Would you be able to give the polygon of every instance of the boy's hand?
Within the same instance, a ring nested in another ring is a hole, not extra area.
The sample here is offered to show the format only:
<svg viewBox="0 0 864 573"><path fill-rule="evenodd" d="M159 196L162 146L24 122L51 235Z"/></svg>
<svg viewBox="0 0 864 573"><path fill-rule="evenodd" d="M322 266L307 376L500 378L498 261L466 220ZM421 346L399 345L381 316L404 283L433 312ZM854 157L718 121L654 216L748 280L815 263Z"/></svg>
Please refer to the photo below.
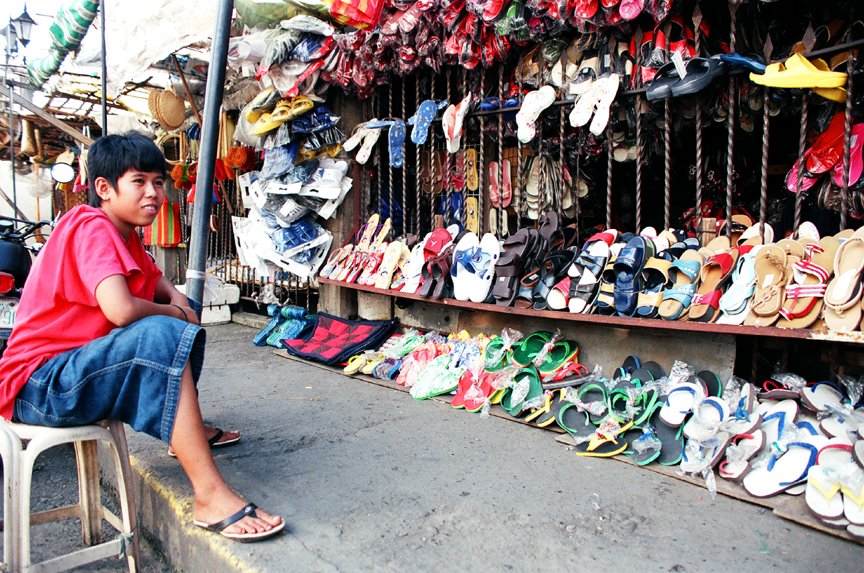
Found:
<svg viewBox="0 0 864 573"><path fill-rule="evenodd" d="M190 307L186 304L179 304L171 303L171 305L177 312L173 313L178 315L177 317L196 325L200 325L200 321L196 312ZM183 316L178 316L182 312Z"/></svg>

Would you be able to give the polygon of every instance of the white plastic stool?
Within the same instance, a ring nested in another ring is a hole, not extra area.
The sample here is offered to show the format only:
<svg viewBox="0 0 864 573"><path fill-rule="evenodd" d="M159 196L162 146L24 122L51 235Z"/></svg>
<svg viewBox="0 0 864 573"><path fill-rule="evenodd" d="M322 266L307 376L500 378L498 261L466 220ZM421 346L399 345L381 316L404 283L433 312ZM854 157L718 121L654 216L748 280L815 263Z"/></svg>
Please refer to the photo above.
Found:
<svg viewBox="0 0 864 573"><path fill-rule="evenodd" d="M18 484L13 480L10 491L5 491L5 497L13 499L13 512L5 524L17 542L13 542L15 567L12 571L49 573L63 571L106 558L115 557L125 552L130 572L136 572L139 558L137 531L137 517L131 483L131 470L123 424L115 419L94 425L60 428L27 425L2 421L0 428L13 433L18 442L14 465ZM79 503L36 513L30 514L31 481L34 463L38 455L49 448L71 442L75 448L79 488ZM71 518L81 519L83 541L89 547L35 564L30 563L30 525ZM111 512L101 503L97 444L100 440L108 443L114 461L122 518ZM107 521L120 532L117 538L102 542L102 518ZM22 441L29 441L22 450Z"/></svg>
<svg viewBox="0 0 864 573"><path fill-rule="evenodd" d="M0 456L3 466L3 523L11 525L3 528L3 561L8 571L17 571L17 557L15 533L12 524L16 522L15 516L17 502L15 493L18 489L17 482L17 458L21 450L21 443L14 434L3 426L0 426Z"/></svg>

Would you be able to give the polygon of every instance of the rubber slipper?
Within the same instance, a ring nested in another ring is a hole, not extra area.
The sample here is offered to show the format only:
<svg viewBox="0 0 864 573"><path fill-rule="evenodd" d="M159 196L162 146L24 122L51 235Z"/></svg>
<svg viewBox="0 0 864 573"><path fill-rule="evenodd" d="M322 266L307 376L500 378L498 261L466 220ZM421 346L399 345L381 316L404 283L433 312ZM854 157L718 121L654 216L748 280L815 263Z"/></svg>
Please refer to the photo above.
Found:
<svg viewBox="0 0 864 573"><path fill-rule="evenodd" d="M558 415L556 419L560 427L575 439L577 443L581 443L593 435L597 428L591 421L586 411L580 410L578 406L572 402L564 401L558 411Z"/></svg>
<svg viewBox="0 0 864 573"><path fill-rule="evenodd" d="M854 525L860 526L864 526L864 480L859 477L857 481L849 480L841 484L841 491L843 495L844 517Z"/></svg>
<svg viewBox="0 0 864 573"><path fill-rule="evenodd" d="M536 133L536 128L535 123L540 114L555 101L555 91L553 87L549 86L543 86L540 88L525 95L520 109L516 116L517 128L517 138L523 143L528 143L533 139Z"/></svg>
<svg viewBox="0 0 864 573"><path fill-rule="evenodd" d="M689 249L677 260L672 262L669 269L669 277L673 286L663 291L663 298L658 310L658 315L662 318L668 320L677 320L690 305L697 288L696 284L704 258L695 250Z"/></svg>
<svg viewBox="0 0 864 573"><path fill-rule="evenodd" d="M608 262L610 254L609 245L603 237L587 243L568 270L569 277L578 277L577 282L570 281L565 303L569 311L573 313L582 313L587 311L593 304L602 273Z"/></svg>
<svg viewBox="0 0 864 573"><path fill-rule="evenodd" d="M229 431L227 432L219 428L214 428L216 432L208 441L209 446L213 449L230 446L236 444L240 441L241 437L239 433L234 431ZM169 456L176 458L176 454L169 445L168 452ZM229 436L229 433L238 435L235 436Z"/></svg>
<svg viewBox="0 0 864 573"><path fill-rule="evenodd" d="M364 164L368 161L380 135L381 129L370 129L372 128L366 130L366 132L362 140L362 144L355 157L355 160L360 164Z"/></svg>
<svg viewBox="0 0 864 573"><path fill-rule="evenodd" d="M686 417L691 414L694 404L698 401L703 400L705 396L703 386L692 382L683 382L672 387L664 398L663 406L660 412L660 420L672 427L678 427L682 425Z"/></svg>
<svg viewBox="0 0 864 573"><path fill-rule="evenodd" d="M478 189L479 183L477 163L477 150L473 149L467 149L464 154L465 184L466 188L471 191L475 191Z"/></svg>
<svg viewBox="0 0 864 573"><path fill-rule="evenodd" d="M788 281L786 252L780 247L776 245L766 245L757 252L754 262L756 274L756 289L752 298L750 311L745 320L746 325L771 326L779 317L779 312L783 302L783 290Z"/></svg>
<svg viewBox="0 0 864 573"><path fill-rule="evenodd" d="M471 277L473 272L472 260L475 256L479 244L479 240L475 233L468 232L461 239L455 247L453 253L453 260L450 268L450 272L453 283L453 293L456 300L468 301L471 292L472 282L469 277Z"/></svg>
<svg viewBox="0 0 864 573"><path fill-rule="evenodd" d="M766 433L766 443L772 444L783 438L789 429L794 429L798 414L798 403L794 400L789 399L778 402L764 412L760 429Z"/></svg>
<svg viewBox="0 0 864 573"><path fill-rule="evenodd" d="M686 438L700 442L706 442L716 435L720 427L730 416L728 405L724 400L714 397L708 397L693 411L693 415L683 426L683 432Z"/></svg>
<svg viewBox="0 0 864 573"><path fill-rule="evenodd" d="M611 105L615 98L620 84L620 80L618 75L614 73L608 76L599 79L594 83L598 93L596 98L593 116L589 129L592 134L599 136L605 131L608 124Z"/></svg>
<svg viewBox="0 0 864 573"><path fill-rule="evenodd" d="M282 531L285 525L284 520L270 529L263 532L249 533L226 533L224 530L243 519L247 517L257 517L256 511L257 507L254 503L249 503L242 509L236 513L217 523L211 524L207 524L201 521L193 520L194 525L212 532L218 533L224 537L234 540L244 542L252 542L261 540L272 537Z"/></svg>
<svg viewBox="0 0 864 573"><path fill-rule="evenodd" d="M637 465L646 465L660 458L662 450L662 440L657 436L655 427L650 424L643 428L631 429L627 440L628 444L628 448L625 453L631 461Z"/></svg>
<svg viewBox="0 0 864 573"><path fill-rule="evenodd" d="M548 408L544 407L543 412L532 420L536 426L543 428L549 427L557 422L558 414L567 402L565 399L565 388L554 389L550 392L547 392L548 404Z"/></svg>
<svg viewBox="0 0 864 573"><path fill-rule="evenodd" d="M601 383L593 382L581 385L578 389L578 397L582 404L589 407L586 411L590 422L596 426L605 418L608 411L608 396L606 386Z"/></svg>
<svg viewBox="0 0 864 573"><path fill-rule="evenodd" d="M547 353L542 363L538 367L540 374L552 374L570 362L578 359L579 352L580 348L577 342L569 340L559 340Z"/></svg>
<svg viewBox="0 0 864 573"><path fill-rule="evenodd" d="M641 236L635 236L629 240L616 259L613 268L615 275L614 302L615 312L621 316L634 316L638 302L638 296L642 289L643 280L642 275L642 270L646 261L650 258L648 239Z"/></svg>
<svg viewBox="0 0 864 573"><path fill-rule="evenodd" d="M669 62L658 69L646 90L646 98L650 101L667 98L672 96L672 86L681 79L673 62Z"/></svg>
<svg viewBox="0 0 864 573"><path fill-rule="evenodd" d="M716 322L721 324L741 325L747 316L751 299L755 291L756 285L755 256L752 251L739 257L731 277L730 285L720 298L718 308L720 315Z"/></svg>
<svg viewBox="0 0 864 573"><path fill-rule="evenodd" d="M760 57L753 55L743 55L736 52L732 52L727 54L721 54L720 57L725 63L731 67L739 69L745 69L757 74L761 74L764 73L766 66Z"/></svg>
<svg viewBox="0 0 864 573"><path fill-rule="evenodd" d="M585 457L612 457L616 455L624 453L629 447L626 437L626 433L633 425L632 421L621 425L619 429L607 434L602 427L596 429L595 433L587 443L577 445L575 448L577 455Z"/></svg>
<svg viewBox="0 0 864 573"><path fill-rule="evenodd" d="M829 405L838 408L842 405L844 398L844 394L832 384L828 382L818 382L801 390L801 403L810 410L817 413L827 410Z"/></svg>
<svg viewBox="0 0 864 573"><path fill-rule="evenodd" d="M521 367L527 367L543 349L545 345L551 341L553 335L549 332L543 331L539 331L531 334L522 339L519 343L513 346L511 359L513 363Z"/></svg>
<svg viewBox="0 0 864 573"><path fill-rule="evenodd" d="M846 84L846 73L837 72L821 71L800 54L792 54L785 62L767 65L763 74L750 73L750 80L754 83L768 87L785 88L837 88Z"/></svg>
<svg viewBox="0 0 864 573"><path fill-rule="evenodd" d="M854 330L858 325L861 319L861 307L860 302L862 294L861 276L864 269L864 239L856 236L851 238L840 245L836 252L834 266L835 277L828 283L824 297L825 309L824 316L829 328L833 330L845 331Z"/></svg>
<svg viewBox="0 0 864 573"><path fill-rule="evenodd" d="M595 52L588 52L584 56L576 76L570 83L568 89L570 95L575 96L583 94L587 92L597 77L598 71L599 60ZM597 4L596 0L577 0L577 14L579 10L578 6L581 4L590 6L593 3L595 13Z"/></svg>
<svg viewBox="0 0 864 573"><path fill-rule="evenodd" d="M766 443L766 435L761 429L750 433L739 434L733 437L732 444L726 451L726 458L718 466L718 474L725 479L737 482L744 478L751 468L749 461L764 450Z"/></svg>
<svg viewBox="0 0 864 573"><path fill-rule="evenodd" d="M429 128L437 116L440 106L435 100L425 100L419 106L414 116L408 120L408 124L413 126L411 134L411 141L417 145L421 145L425 144L428 138Z"/></svg>
<svg viewBox="0 0 864 573"><path fill-rule="evenodd" d="M786 444L786 451L779 457L772 455L767 466L763 468L754 469L743 478L742 484L747 491L755 497L763 498L775 495L807 479L808 471L815 463L819 449L827 443L827 439L820 436L811 436L807 438Z"/></svg>
<svg viewBox="0 0 864 573"><path fill-rule="evenodd" d="M506 388L501 400L501 406L512 416L518 416L523 412L524 404L532 402L540 398L543 394L542 385L536 369L532 366L529 366L521 368L514 377L514 388ZM521 397L515 396L515 387L526 382L526 380L528 385L527 394Z"/></svg>
<svg viewBox="0 0 864 573"><path fill-rule="evenodd" d="M685 65L686 75L681 79L670 86L671 96L676 97L684 95L697 93L703 90L710 85L718 78L726 74L727 70L727 66L723 60L715 57L709 58L701 58L697 57L689 60Z"/></svg>
<svg viewBox="0 0 864 573"><path fill-rule="evenodd" d="M500 245L496 237L489 233L485 233L476 248L474 256L470 262L471 275L468 279L469 288L468 293L469 300L476 303L481 303L486 301L493 283L495 266L500 256Z"/></svg>
<svg viewBox="0 0 864 573"><path fill-rule="evenodd" d="M461 145L461 138L463 134L464 119L470 109L473 96L469 93L455 106L451 104L445 111L442 121L447 149L449 153L453 154L457 152Z"/></svg>
<svg viewBox="0 0 864 573"><path fill-rule="evenodd" d="M663 259L656 257L652 257L646 263L643 269L644 286L638 296L636 312L639 317L644 318L653 318L657 316L658 309L663 300L663 293L669 282L669 271L672 261Z"/></svg>
<svg viewBox="0 0 864 573"><path fill-rule="evenodd" d="M859 123L852 126L850 156L849 173L847 185L852 187L859 181L864 170L864 159L862 159L862 148L864 148L864 123ZM832 169L832 179L837 187L843 187L843 163L842 160L836 163Z"/></svg>
<svg viewBox="0 0 864 573"><path fill-rule="evenodd" d="M602 85L598 85L599 80L591 83L587 90L578 96L572 109L568 117L569 122L572 127L581 127L586 125L590 120L600 97L606 88Z"/></svg>
<svg viewBox="0 0 864 573"><path fill-rule="evenodd" d="M682 458L685 442L681 427L673 427L667 424L660 419L660 412L663 406L663 402L657 401L649 414L648 423L644 429L653 429L653 435L657 437L662 444L659 455L655 459L660 465L671 466L679 464ZM635 450L636 443L631 443L631 448Z"/></svg>

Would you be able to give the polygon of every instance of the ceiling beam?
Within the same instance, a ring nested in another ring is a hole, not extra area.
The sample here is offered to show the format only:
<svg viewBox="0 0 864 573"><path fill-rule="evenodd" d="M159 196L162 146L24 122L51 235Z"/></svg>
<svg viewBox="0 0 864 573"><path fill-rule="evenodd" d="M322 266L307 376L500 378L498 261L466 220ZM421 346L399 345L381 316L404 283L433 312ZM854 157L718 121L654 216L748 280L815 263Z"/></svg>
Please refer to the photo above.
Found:
<svg viewBox="0 0 864 573"><path fill-rule="evenodd" d="M12 96L13 102L18 104L29 111L65 133L77 141L87 146L92 146L94 142L91 138L85 136L78 130L70 126L64 122L58 119L16 93L12 92Z"/></svg>

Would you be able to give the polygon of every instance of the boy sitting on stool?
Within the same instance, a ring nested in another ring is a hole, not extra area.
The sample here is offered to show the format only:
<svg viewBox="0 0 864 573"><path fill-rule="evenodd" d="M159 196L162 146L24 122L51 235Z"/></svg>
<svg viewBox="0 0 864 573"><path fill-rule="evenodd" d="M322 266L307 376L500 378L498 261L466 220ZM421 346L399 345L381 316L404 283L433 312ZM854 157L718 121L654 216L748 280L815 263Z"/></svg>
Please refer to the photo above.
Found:
<svg viewBox="0 0 864 573"><path fill-rule="evenodd" d="M152 224L164 201L165 159L156 145L141 133L103 136L90 149L88 163L90 205L77 206L65 214L35 261L24 290L8 346L0 362L0 416L24 424L58 427L90 424L103 419L116 419L170 444L194 489L193 523L231 538L247 541L271 537L285 527L282 518L257 510L231 490L217 469L209 447L238 441L239 436L204 426L195 388L203 366L205 334L187 298L165 278L144 249L135 228Z"/></svg>

